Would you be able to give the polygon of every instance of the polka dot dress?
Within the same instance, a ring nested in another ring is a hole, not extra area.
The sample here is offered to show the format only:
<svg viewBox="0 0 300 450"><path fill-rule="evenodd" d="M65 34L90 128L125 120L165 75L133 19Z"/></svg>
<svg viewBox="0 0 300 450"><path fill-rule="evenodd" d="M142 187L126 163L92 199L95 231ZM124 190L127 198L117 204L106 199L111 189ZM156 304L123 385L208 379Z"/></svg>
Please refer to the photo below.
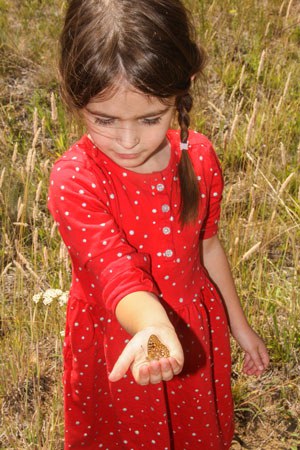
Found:
<svg viewBox="0 0 300 450"><path fill-rule="evenodd" d="M178 131L170 130L167 135L172 150L168 167L160 172L141 174L120 167L95 147L86 135L56 162L51 173L48 205L70 254L72 265L72 281L68 305L64 351L65 449L113 449L206 450L229 449L233 432L232 401L230 383L230 355L228 326L222 301L201 264L199 256L199 240L209 238L217 233L223 184L221 170L214 150L206 137L195 132L190 132L188 150L198 178L201 200L197 222L182 229L179 222L180 188L178 174L180 155ZM159 297L176 329L185 353L184 371L171 381L143 387L135 383L130 372L119 382L113 383L108 382L108 374L130 337L117 321L114 312L117 304L124 296L136 291L154 292Z"/></svg>

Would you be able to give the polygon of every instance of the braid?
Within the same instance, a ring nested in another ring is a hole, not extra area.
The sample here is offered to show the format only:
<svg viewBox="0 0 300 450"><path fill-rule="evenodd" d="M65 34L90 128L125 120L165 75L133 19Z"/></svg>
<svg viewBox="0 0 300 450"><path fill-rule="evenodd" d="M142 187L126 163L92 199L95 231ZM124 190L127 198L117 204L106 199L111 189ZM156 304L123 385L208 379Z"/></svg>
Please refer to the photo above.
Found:
<svg viewBox="0 0 300 450"><path fill-rule="evenodd" d="M181 156L179 166L179 176L181 192L180 219L182 225L195 220L198 214L199 200L199 192L198 183L191 160L187 151L183 150ZM178 113L178 120L180 128L180 138L182 143L187 143L188 137L188 130L190 123L190 118L189 113L192 107L193 102L192 97L189 93L183 95L176 98L176 105Z"/></svg>

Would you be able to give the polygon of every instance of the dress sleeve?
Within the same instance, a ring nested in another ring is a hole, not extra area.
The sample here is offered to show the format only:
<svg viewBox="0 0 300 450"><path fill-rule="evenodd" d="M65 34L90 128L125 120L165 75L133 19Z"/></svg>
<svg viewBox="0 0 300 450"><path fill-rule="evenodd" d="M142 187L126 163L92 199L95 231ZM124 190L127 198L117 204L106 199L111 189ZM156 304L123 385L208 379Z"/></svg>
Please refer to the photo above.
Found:
<svg viewBox="0 0 300 450"><path fill-rule="evenodd" d="M207 196L208 196L207 210L207 214L205 219L203 225L202 231L200 235L201 239L207 239L217 234L218 230L218 224L220 219L222 195L224 186L222 171L219 161L214 149L210 143L206 158L207 158L205 178Z"/></svg>
<svg viewBox="0 0 300 450"><path fill-rule="evenodd" d="M48 203L48 207L58 227L59 232L68 250L73 262L80 271L88 271L95 280L96 288L100 289L103 302L106 308L114 312L118 303L124 296L137 291L149 291L158 295L158 291L150 272L150 259L148 255L138 252L127 241L123 232L118 226L109 209L109 199L103 187L102 182L86 164L60 160L52 169L50 180Z"/></svg>

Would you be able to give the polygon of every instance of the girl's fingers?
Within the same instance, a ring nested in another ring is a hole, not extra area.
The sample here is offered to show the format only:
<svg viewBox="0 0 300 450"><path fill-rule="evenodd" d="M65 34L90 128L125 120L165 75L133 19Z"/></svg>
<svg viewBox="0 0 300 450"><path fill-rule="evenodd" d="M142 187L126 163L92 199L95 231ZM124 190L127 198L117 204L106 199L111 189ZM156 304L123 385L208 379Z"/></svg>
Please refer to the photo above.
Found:
<svg viewBox="0 0 300 450"><path fill-rule="evenodd" d="M148 385L150 381L150 376L149 365L141 365L136 376L133 372L133 376L134 376L136 382L141 385Z"/></svg>
<svg viewBox="0 0 300 450"><path fill-rule="evenodd" d="M162 369L160 361L152 361L149 366L150 378L150 380L149 380L151 384L156 384L162 381L163 376L162 373Z"/></svg>
<svg viewBox="0 0 300 450"><path fill-rule="evenodd" d="M174 375L178 375L181 371L183 367L183 362L181 362L179 363L176 359L171 357L170 359L169 357L169 361L171 365Z"/></svg>
<svg viewBox="0 0 300 450"><path fill-rule="evenodd" d="M253 367L255 367L254 363L251 359L247 364L244 364L243 370L244 372L248 372L248 371L253 369Z"/></svg>
<svg viewBox="0 0 300 450"><path fill-rule="evenodd" d="M244 372L248 375L257 375L257 370L255 365L252 366L254 367L244 370Z"/></svg>
<svg viewBox="0 0 300 450"><path fill-rule="evenodd" d="M160 361L162 372L162 378L164 381L168 381L172 379L174 376L175 375L170 361L169 359L163 359Z"/></svg>
<svg viewBox="0 0 300 450"><path fill-rule="evenodd" d="M156 384L162 381L170 381L175 375L180 372L179 365L173 358L163 358L157 361L152 361L144 365L139 367L139 368L136 374L134 370L133 375L137 383L144 385L147 384ZM175 373L173 369L173 365L174 365L176 373Z"/></svg>
<svg viewBox="0 0 300 450"><path fill-rule="evenodd" d="M265 346L264 347L260 349L260 353L262 361L263 361L264 366L265 370L268 366L270 362L270 358L269 357L268 352Z"/></svg>
<svg viewBox="0 0 300 450"><path fill-rule="evenodd" d="M167 381L171 380L174 376L174 374L170 360L166 358L163 358L158 361L159 362L160 370L160 379L159 381ZM158 381L155 377L153 382L152 380L150 381L154 383Z"/></svg>
<svg viewBox="0 0 300 450"><path fill-rule="evenodd" d="M248 354L250 353L246 353L244 359L244 364L243 366L244 370L250 369L253 365L253 362L250 355Z"/></svg>
<svg viewBox="0 0 300 450"><path fill-rule="evenodd" d="M131 349L131 346L127 345L124 349L123 351L116 362L109 376L109 380L113 382L120 380L126 373L134 359L134 353Z"/></svg>
<svg viewBox="0 0 300 450"><path fill-rule="evenodd" d="M258 351L257 351L253 353L252 358L256 368L260 372L264 370L264 364L260 355Z"/></svg>
<svg viewBox="0 0 300 450"><path fill-rule="evenodd" d="M254 363L249 353L246 353L245 355L243 367L243 372L249 375L250 374L249 372L253 369L254 365Z"/></svg>
<svg viewBox="0 0 300 450"><path fill-rule="evenodd" d="M243 371L249 375L256 375L258 376L263 373L263 372L267 367L269 363L269 357L267 351L264 346L254 351L250 354L246 352L244 363Z"/></svg>

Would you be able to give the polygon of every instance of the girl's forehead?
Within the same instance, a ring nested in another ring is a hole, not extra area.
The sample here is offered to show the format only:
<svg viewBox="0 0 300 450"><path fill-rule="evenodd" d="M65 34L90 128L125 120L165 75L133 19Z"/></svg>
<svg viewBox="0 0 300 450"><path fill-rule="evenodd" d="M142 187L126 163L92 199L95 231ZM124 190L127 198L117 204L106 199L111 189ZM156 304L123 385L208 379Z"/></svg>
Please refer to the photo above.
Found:
<svg viewBox="0 0 300 450"><path fill-rule="evenodd" d="M140 112L144 110L155 109L160 110L165 109L167 103L169 107L175 104L175 98L170 98L168 102L164 101L164 103L159 97L150 96L140 91L136 88L127 83L123 84L119 84L114 86L107 95L97 96L91 99L87 106L89 108L105 110L110 111L114 109L124 111L128 110Z"/></svg>
<svg viewBox="0 0 300 450"><path fill-rule="evenodd" d="M120 81L115 84L106 92L101 93L90 100L90 103L112 103L122 101L130 101L134 99L144 102L151 103L158 99L156 97L152 97L140 91L126 81Z"/></svg>

